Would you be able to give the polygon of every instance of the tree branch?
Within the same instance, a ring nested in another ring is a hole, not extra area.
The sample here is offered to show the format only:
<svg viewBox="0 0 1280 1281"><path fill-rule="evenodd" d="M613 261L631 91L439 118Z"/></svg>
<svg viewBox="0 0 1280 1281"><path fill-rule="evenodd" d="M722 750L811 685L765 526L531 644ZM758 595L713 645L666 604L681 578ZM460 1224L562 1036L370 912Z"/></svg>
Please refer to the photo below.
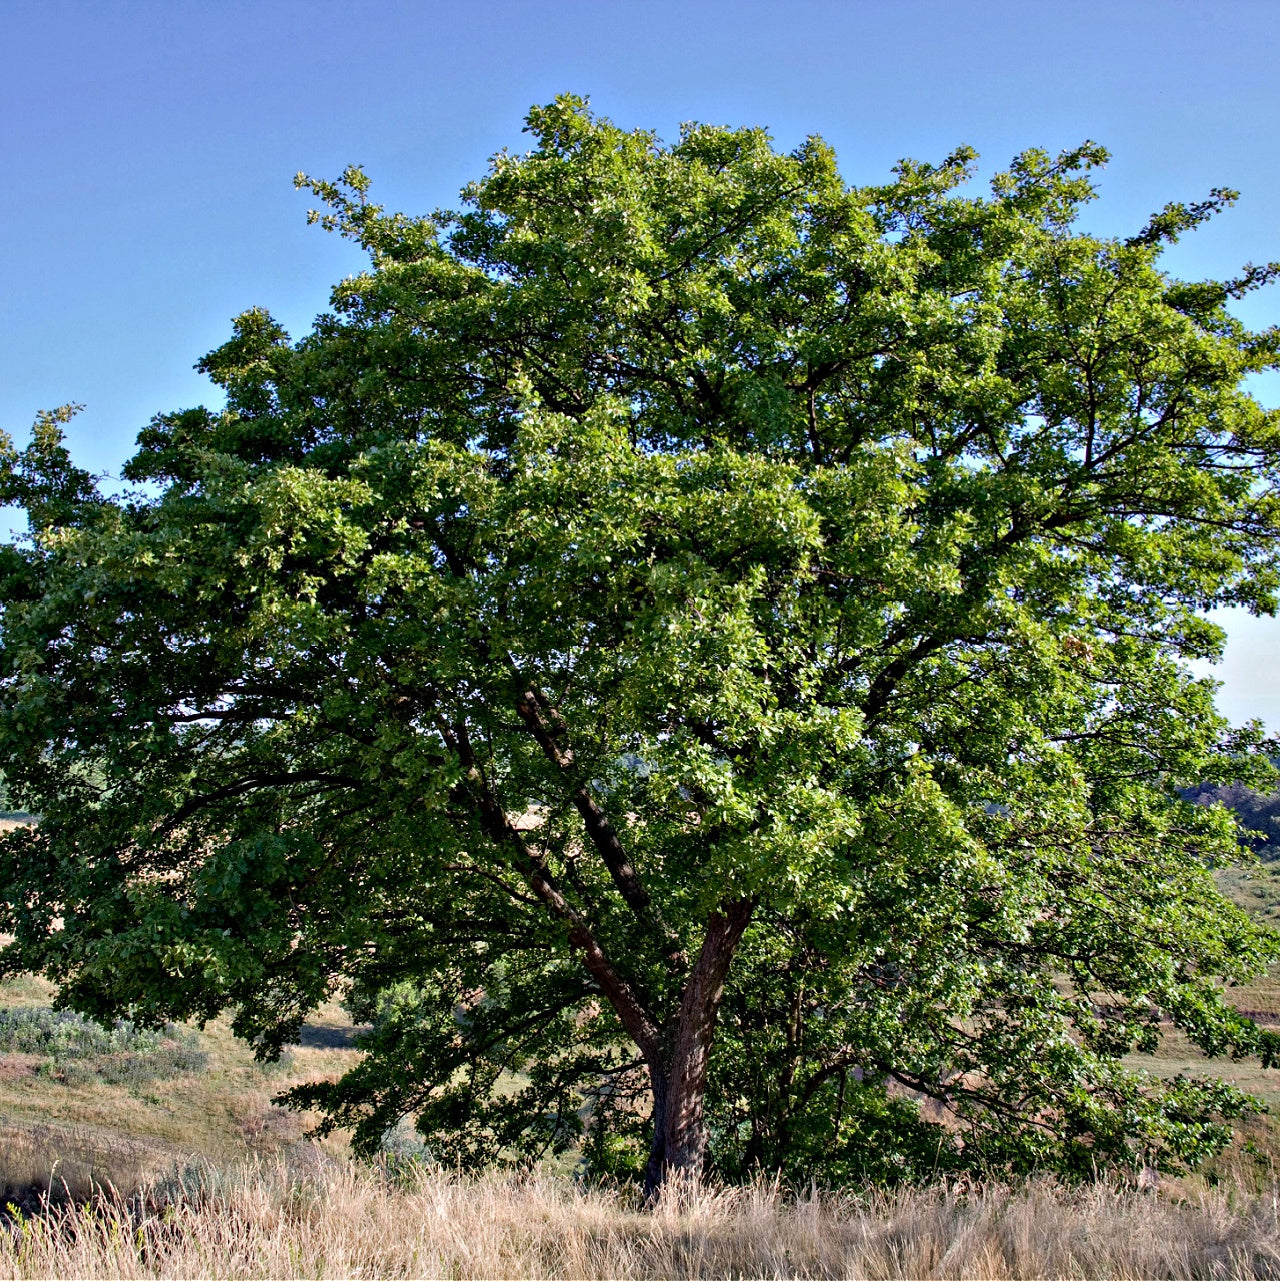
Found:
<svg viewBox="0 0 1280 1281"><path fill-rule="evenodd" d="M529 846L500 805L478 765L464 724L452 728L442 722L440 727L446 741L456 753L466 773L463 784L476 802L485 832L495 844L510 851L513 862L544 906L568 926L569 942L581 952L585 966L616 1011L621 1022L651 1066L663 1071L658 1026L632 984L617 971L584 919L560 892L540 855Z"/></svg>
<svg viewBox="0 0 1280 1281"><path fill-rule="evenodd" d="M688 959L677 935L666 922L642 883L607 815L600 808L585 783L580 783L571 796L571 801L581 816L587 831L620 894L641 922L661 936L664 946L664 956L673 971L687 968ZM573 750L563 742L567 728L559 714L533 685L517 698L516 710L550 761L565 774L577 774Z"/></svg>

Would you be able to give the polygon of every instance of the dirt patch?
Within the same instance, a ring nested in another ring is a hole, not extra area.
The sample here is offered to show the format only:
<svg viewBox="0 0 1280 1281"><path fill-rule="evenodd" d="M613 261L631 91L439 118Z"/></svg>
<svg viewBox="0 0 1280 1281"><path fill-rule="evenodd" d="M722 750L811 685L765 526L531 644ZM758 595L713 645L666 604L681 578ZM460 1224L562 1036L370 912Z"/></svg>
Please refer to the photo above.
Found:
<svg viewBox="0 0 1280 1281"><path fill-rule="evenodd" d="M42 1061L38 1055L19 1054L0 1055L0 1082L13 1081L36 1075L37 1065Z"/></svg>

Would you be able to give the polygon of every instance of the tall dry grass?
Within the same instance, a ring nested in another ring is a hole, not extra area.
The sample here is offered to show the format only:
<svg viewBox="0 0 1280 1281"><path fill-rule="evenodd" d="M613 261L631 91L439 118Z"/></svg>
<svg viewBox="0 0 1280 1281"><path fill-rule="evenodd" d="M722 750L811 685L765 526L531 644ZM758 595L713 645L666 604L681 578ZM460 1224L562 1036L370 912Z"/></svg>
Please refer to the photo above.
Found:
<svg viewBox="0 0 1280 1281"><path fill-rule="evenodd" d="M378 1172L319 1159L308 1173L281 1163L221 1173L208 1167L154 1184L146 1195L49 1206L42 1213L13 1216L0 1235L0 1278L238 1277L661 1278L721 1277L1010 1278L1015 1277L1280 1278L1280 1217L1275 1196L1232 1196L1211 1190L1183 1198L1105 1185L1067 1190L1045 1181L1015 1189L942 1187L860 1197L819 1194L793 1199L768 1186L684 1193L647 1213L626 1193L577 1190L565 1181L544 1178L472 1180L432 1172L398 1184Z"/></svg>
<svg viewBox="0 0 1280 1281"><path fill-rule="evenodd" d="M52 1187L57 1193L84 1200L106 1184L130 1193L150 1183L175 1161L175 1150L163 1145L136 1140L119 1133L91 1126L20 1120L0 1117L0 1211L9 1199L27 1200L24 1190Z"/></svg>

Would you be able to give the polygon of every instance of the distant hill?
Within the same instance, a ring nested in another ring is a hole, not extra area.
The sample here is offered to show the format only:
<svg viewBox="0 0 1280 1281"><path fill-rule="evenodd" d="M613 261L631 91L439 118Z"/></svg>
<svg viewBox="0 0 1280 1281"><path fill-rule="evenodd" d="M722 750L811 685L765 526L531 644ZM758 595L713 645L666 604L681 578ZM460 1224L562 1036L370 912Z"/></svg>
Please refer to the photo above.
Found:
<svg viewBox="0 0 1280 1281"><path fill-rule="evenodd" d="M1280 860L1280 793L1262 794L1239 783L1226 785L1204 784L1185 789L1183 795L1199 804L1208 805L1220 803L1233 812L1244 830L1241 834L1242 842L1255 851L1261 859L1268 861Z"/></svg>

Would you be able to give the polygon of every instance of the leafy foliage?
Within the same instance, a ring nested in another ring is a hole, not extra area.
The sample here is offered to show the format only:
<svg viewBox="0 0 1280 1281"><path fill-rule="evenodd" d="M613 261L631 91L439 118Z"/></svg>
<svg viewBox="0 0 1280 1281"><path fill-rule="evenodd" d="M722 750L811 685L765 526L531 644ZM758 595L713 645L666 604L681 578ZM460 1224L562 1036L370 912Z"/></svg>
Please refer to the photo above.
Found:
<svg viewBox="0 0 1280 1281"><path fill-rule="evenodd" d="M826 1178L907 1177L954 1165L1084 1172L1136 1155L1172 1167L1215 1151L1248 1101L1226 1086L1134 1076L1119 1059L1155 1044L1165 1017L1211 1054L1276 1056L1275 1039L1224 1003L1220 981L1248 978L1277 956L1275 939L1220 897L1211 870L1240 856L1230 816L1184 799L1180 786L1272 777L1258 726L1229 732L1187 662L1221 652L1204 606L1276 607L1280 422L1243 389L1248 375L1277 366L1280 333L1248 331L1226 305L1276 272L1252 266L1232 282L1179 282L1159 267L1161 249L1232 198L1168 207L1129 239L1100 239L1074 227L1102 149L1023 153L982 198L967 192L974 155L902 165L883 187L849 188L820 139L783 156L762 131L688 126L675 143L620 130L570 97L530 113L531 152L499 155L457 211L410 218L372 205L363 173L311 182L321 225L359 241L371 258L299 342L257 309L199 366L227 391L227 406L157 416L125 471L141 491L107 498L66 454L57 414L41 418L30 446L0 450L0 501L26 505L32 538L0 552L0 759L16 800L44 817L0 843L0 970L41 969L79 1010L160 1022L236 1009L236 1029L268 1056L338 987L372 1023L366 1060L342 1079L295 1092L370 1149L406 1114L444 1160L474 1166L580 1145L600 1171L769 1168Z"/></svg>

